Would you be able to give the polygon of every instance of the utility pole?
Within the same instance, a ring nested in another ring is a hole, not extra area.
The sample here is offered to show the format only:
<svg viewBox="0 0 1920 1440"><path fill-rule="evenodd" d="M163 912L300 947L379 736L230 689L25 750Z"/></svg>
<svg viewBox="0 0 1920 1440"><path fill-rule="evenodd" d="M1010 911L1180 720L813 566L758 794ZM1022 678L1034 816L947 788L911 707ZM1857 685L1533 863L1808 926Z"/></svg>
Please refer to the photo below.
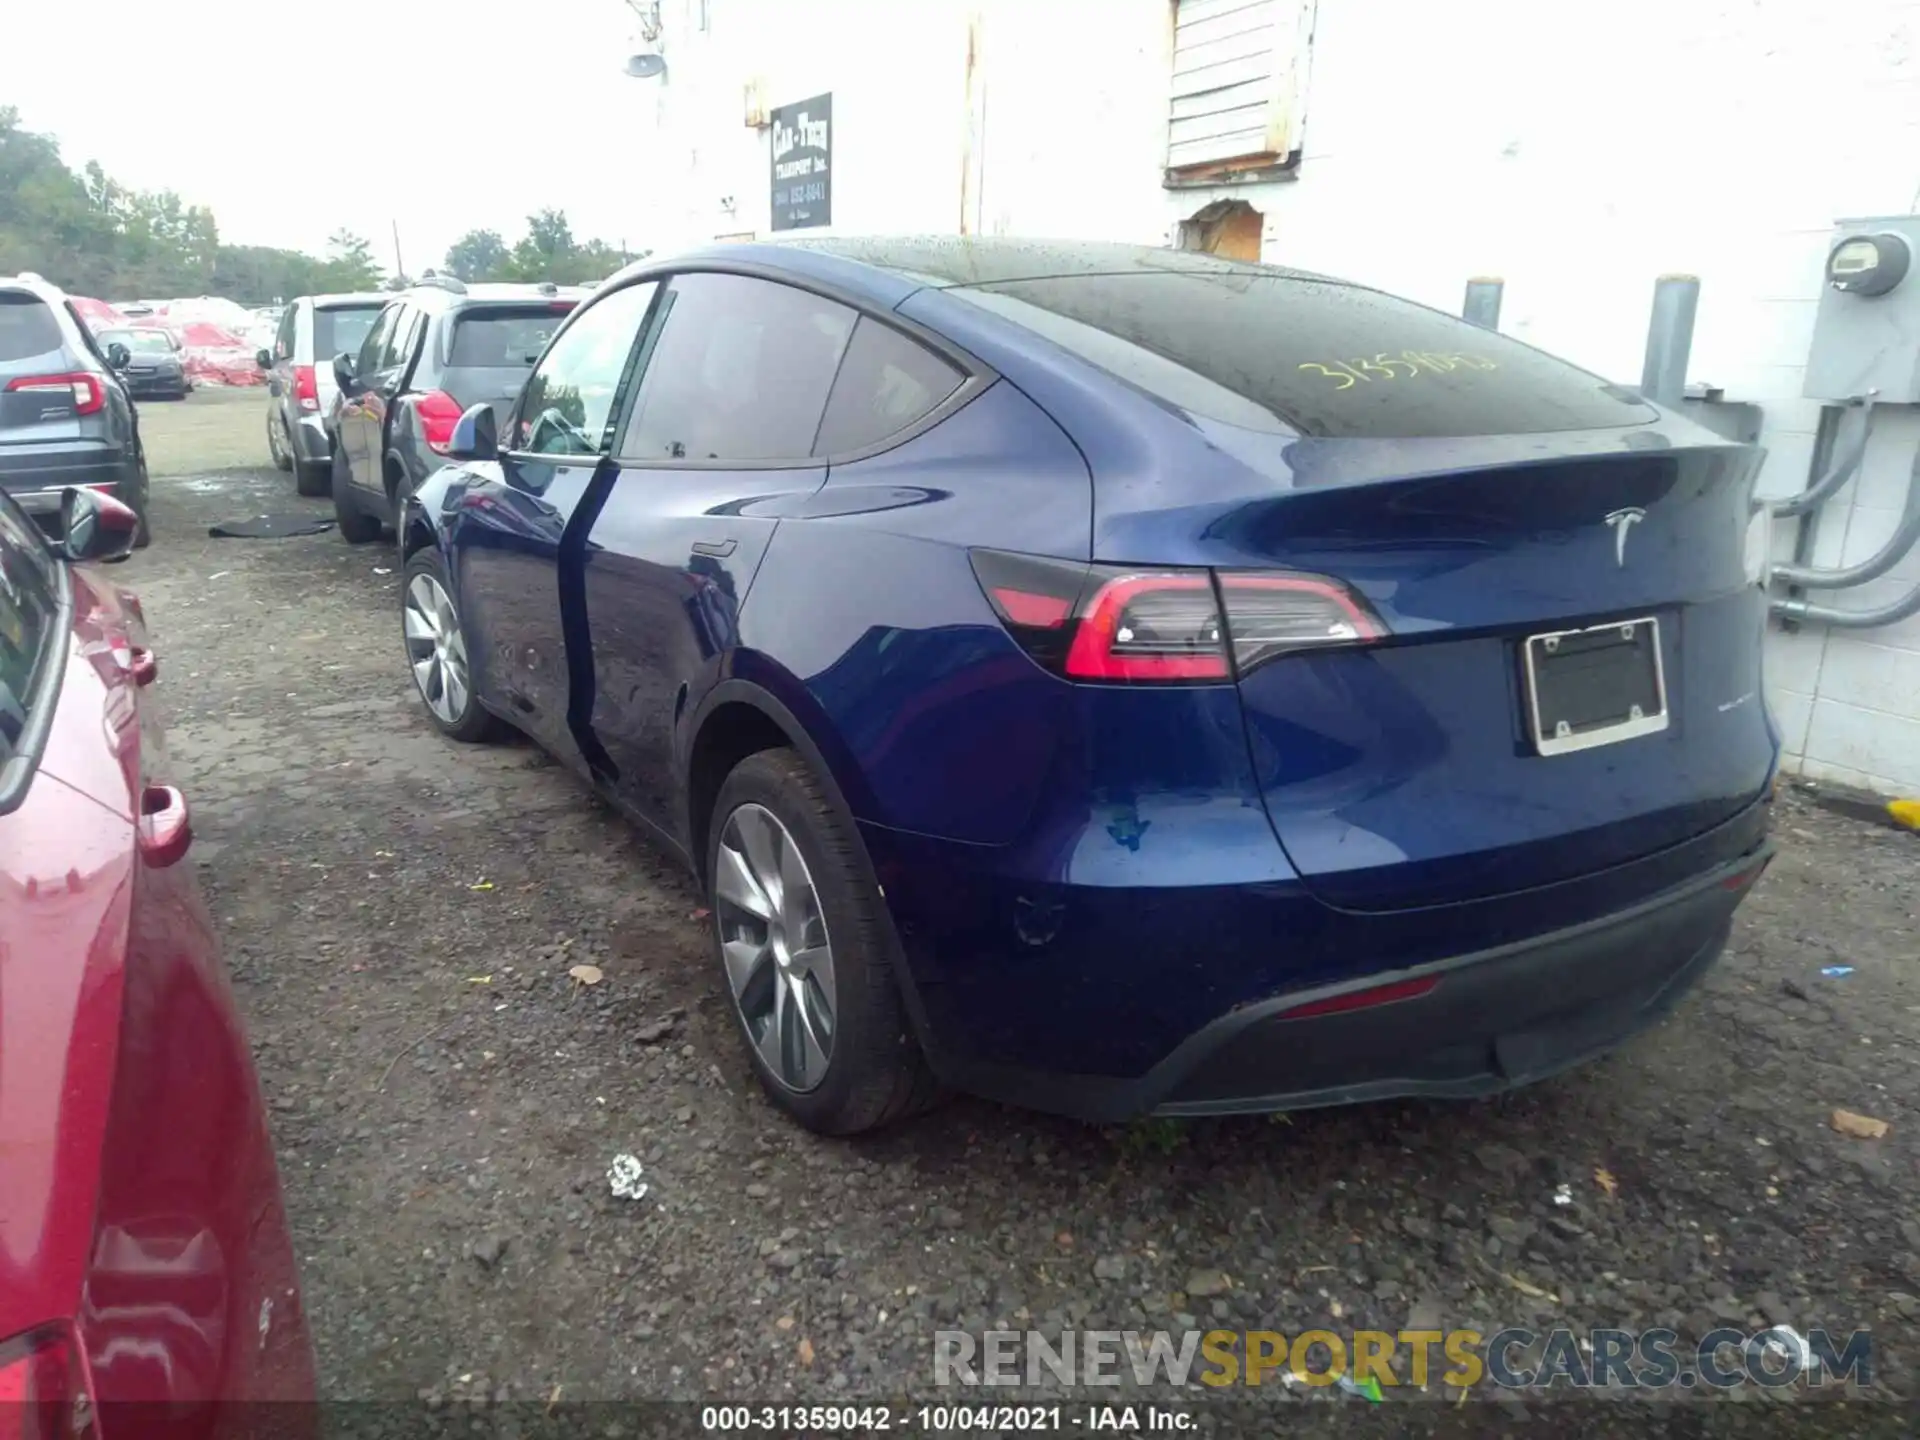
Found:
<svg viewBox="0 0 1920 1440"><path fill-rule="evenodd" d="M395 257L395 275L403 278L406 274L402 257L397 218L391 222Z"/></svg>

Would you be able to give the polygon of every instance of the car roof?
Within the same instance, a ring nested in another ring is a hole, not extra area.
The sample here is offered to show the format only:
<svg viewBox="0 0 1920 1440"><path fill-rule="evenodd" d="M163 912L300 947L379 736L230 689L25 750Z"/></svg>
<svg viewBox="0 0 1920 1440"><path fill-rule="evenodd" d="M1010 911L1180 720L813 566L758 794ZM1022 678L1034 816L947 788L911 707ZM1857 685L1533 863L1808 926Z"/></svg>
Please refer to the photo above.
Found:
<svg viewBox="0 0 1920 1440"><path fill-rule="evenodd" d="M592 292L584 287L558 286L548 289L536 283L504 282L476 282L457 290L430 282L409 288L388 298L404 300L433 314L450 313L475 306L536 305L558 301L583 302Z"/></svg>
<svg viewBox="0 0 1920 1440"><path fill-rule="evenodd" d="M1339 284L1350 283L1317 273L1225 258L1206 253L1116 242L938 235L777 240L713 245L670 256L655 256L628 266L604 286L675 270L710 268L780 273L838 289L874 305L891 309L917 290L1003 283L1067 276L1148 274L1239 275L1300 279Z"/></svg>
<svg viewBox="0 0 1920 1440"><path fill-rule="evenodd" d="M58 303L66 298L65 291L31 271L9 276L0 276L0 289L29 294L49 303Z"/></svg>
<svg viewBox="0 0 1920 1440"><path fill-rule="evenodd" d="M375 307L382 306L394 297L389 293L331 293L300 297L294 303L304 300L319 309Z"/></svg>

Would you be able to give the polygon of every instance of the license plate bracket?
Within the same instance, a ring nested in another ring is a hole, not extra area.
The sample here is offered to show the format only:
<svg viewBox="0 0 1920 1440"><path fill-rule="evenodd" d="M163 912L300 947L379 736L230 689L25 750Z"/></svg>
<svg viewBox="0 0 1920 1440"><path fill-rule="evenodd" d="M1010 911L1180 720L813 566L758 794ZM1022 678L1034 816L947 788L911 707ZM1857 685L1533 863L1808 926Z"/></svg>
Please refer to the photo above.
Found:
<svg viewBox="0 0 1920 1440"><path fill-rule="evenodd" d="M1574 752L1657 733L1668 728L1669 716L1658 618L1649 616L1595 626L1528 636L1522 647L1526 694L1526 718L1535 750L1545 756Z"/></svg>

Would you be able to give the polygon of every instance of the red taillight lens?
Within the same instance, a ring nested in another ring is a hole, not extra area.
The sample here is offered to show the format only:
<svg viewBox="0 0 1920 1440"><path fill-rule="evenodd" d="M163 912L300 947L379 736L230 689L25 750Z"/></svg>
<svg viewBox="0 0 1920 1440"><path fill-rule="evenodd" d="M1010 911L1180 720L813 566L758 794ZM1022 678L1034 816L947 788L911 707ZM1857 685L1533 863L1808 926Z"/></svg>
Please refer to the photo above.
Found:
<svg viewBox="0 0 1920 1440"><path fill-rule="evenodd" d="M1285 572L1215 572L1202 569L1146 569L1084 564L977 549L971 555L976 575L1003 624L1037 662L1056 673L1077 680L1130 683L1227 681L1276 655L1334 644L1365 643L1387 632L1363 601L1339 582L1326 577Z"/></svg>
<svg viewBox="0 0 1920 1440"><path fill-rule="evenodd" d="M317 411L319 407L315 366L300 365L293 368L294 383L293 392L299 408L304 411Z"/></svg>
<svg viewBox="0 0 1920 1440"><path fill-rule="evenodd" d="M1337 995L1284 1011L1280 1018L1291 1020L1353 1011L1421 997L1433 991L1441 981L1439 976L1428 976L1399 981Z"/></svg>
<svg viewBox="0 0 1920 1440"><path fill-rule="evenodd" d="M415 406L425 442L436 454L445 454L449 449L454 428L462 414L461 408L455 399L441 390L422 395Z"/></svg>
<svg viewBox="0 0 1920 1440"><path fill-rule="evenodd" d="M0 1344L0 1440L83 1440L96 1434L94 1415L76 1353L64 1336L49 1330Z"/></svg>
<svg viewBox="0 0 1920 1440"><path fill-rule="evenodd" d="M101 411L105 405L105 388L99 377L86 372L73 372L61 374L17 377L8 381L6 388L9 392L19 392L54 395L70 400L75 415L88 415Z"/></svg>

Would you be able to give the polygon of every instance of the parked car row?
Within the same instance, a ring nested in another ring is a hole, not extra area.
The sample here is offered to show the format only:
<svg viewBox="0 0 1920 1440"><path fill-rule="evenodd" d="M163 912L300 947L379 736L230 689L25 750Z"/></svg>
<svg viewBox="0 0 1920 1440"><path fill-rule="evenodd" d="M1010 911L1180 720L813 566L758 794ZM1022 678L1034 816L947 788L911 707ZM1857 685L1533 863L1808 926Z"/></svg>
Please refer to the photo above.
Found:
<svg viewBox="0 0 1920 1440"><path fill-rule="evenodd" d="M710 910L713 971L765 1093L808 1128L853 1134L912 1114L947 1086L1092 1119L1278 1110L1401 1095L1465 1097L1531 1081L1610 1050L1666 1013L1722 952L1735 911L1765 867L1778 737L1759 685L1769 534L1752 492L1759 454L1514 340L1359 286L1196 254L1085 244L845 240L727 247L630 267L594 291L430 284L390 297L307 297L288 307L275 340L268 443L307 485L321 460L348 541L396 529L401 645L430 724L461 743L520 729L692 868ZM58 292L27 278L0 291L0 1081L0 1394L37 1434L96 1434L103 1404L143 1400L198 1425L213 1402L310 1398L314 1367L257 1079L188 866L188 802L164 775L146 688L158 673L140 602L97 567L126 559L147 527L130 337L97 343Z"/></svg>
<svg viewBox="0 0 1920 1440"><path fill-rule="evenodd" d="M503 409L517 397L523 380L558 325L588 291L551 285L465 284L451 277L436 277L398 294L305 297L288 307L273 349L256 357L269 374L268 444L276 466L294 472L301 495L332 495L341 535L353 544L369 541L397 523L404 500L444 460L453 425L466 408L483 402Z"/></svg>

